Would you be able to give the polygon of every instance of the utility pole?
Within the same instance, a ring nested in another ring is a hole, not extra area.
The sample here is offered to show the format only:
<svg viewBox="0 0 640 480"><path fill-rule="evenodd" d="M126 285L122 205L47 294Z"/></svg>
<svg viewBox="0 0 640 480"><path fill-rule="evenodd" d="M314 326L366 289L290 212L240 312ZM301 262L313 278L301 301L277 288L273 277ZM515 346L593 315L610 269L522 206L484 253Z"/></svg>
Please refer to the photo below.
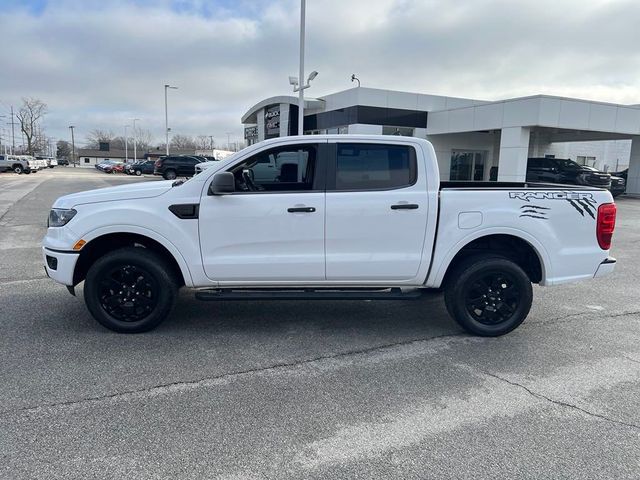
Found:
<svg viewBox="0 0 640 480"><path fill-rule="evenodd" d="M14 119L14 115L13 106L11 106L11 120L12 140L12 149L11 153L14 154L15 146L15 135L14 126L15 124Z"/></svg>
<svg viewBox="0 0 640 480"><path fill-rule="evenodd" d="M214 137L211 135L209 135L209 137L211 144L211 155L214 156Z"/></svg>
<svg viewBox="0 0 640 480"><path fill-rule="evenodd" d="M70 131L71 129L72 147L72 161L74 168L76 167L75 154L75 147L74 134L74 130L75 126L71 125L73 126L69 126Z"/></svg>
<svg viewBox="0 0 640 480"><path fill-rule="evenodd" d="M230 141L230 132L226 132L228 142L227 140L227 150L231 150Z"/></svg>
<svg viewBox="0 0 640 480"><path fill-rule="evenodd" d="M137 136L136 125L136 121L141 120L137 118L133 119L133 127L134 147L134 164L137 160Z"/></svg>

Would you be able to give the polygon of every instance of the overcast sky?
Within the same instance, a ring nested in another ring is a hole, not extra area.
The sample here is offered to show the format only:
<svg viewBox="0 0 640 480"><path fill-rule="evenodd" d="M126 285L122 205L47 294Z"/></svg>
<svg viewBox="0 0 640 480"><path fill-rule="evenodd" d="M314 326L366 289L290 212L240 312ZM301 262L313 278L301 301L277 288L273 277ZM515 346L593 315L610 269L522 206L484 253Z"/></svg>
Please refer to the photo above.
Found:
<svg viewBox="0 0 640 480"><path fill-rule="evenodd" d="M120 132L133 116L161 142L164 128L164 83L176 84L180 89L169 92L170 122L174 133L214 135L217 143L226 143L226 131L238 140L243 135L239 117L256 102L271 95L291 94L287 76L297 74L300 0L0 0L0 115L24 96L39 97L50 106L45 123L49 136L68 138L67 125L76 124L79 138L96 127ZM496 99L541 93L631 104L640 103L640 0L307 0L307 71L320 71L307 95L319 96L351 87L350 75L356 72L363 86L485 99Z"/></svg>

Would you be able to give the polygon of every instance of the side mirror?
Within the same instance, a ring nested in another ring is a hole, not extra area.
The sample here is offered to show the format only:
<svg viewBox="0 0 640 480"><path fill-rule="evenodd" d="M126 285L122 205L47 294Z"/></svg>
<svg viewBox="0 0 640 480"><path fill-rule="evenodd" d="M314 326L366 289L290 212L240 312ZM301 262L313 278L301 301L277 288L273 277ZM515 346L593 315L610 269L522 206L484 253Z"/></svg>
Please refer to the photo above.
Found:
<svg viewBox="0 0 640 480"><path fill-rule="evenodd" d="M235 178L233 173L229 172L221 172L214 175L213 179L208 189L208 195L224 195L229 194L235 192Z"/></svg>

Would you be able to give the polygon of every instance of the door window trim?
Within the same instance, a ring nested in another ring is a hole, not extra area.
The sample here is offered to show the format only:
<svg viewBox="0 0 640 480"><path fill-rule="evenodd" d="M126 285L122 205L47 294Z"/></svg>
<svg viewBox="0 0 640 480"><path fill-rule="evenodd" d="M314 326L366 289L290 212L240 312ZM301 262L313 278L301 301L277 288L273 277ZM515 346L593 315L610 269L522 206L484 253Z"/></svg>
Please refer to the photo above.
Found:
<svg viewBox="0 0 640 480"><path fill-rule="evenodd" d="M401 190L416 185L418 178L418 167L416 147L413 145L357 141L351 142L340 141L328 144L330 152L329 161L327 162L326 181L326 192L362 192L385 191ZM336 189L337 179L337 153L338 145L363 145L394 146L406 147L410 149L410 174L411 182L405 185L392 187L364 188Z"/></svg>

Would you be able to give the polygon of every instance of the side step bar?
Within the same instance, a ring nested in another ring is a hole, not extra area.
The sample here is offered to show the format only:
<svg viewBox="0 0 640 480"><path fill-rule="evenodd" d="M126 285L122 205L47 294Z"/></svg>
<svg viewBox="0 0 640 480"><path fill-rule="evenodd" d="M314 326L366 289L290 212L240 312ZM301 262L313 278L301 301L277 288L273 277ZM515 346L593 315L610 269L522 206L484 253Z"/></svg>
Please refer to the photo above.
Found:
<svg viewBox="0 0 640 480"><path fill-rule="evenodd" d="M230 289L205 289L196 291L195 298L202 301L243 300L407 300L420 298L425 290L417 289L403 291L399 288L373 289L316 289L312 288L306 289Z"/></svg>

